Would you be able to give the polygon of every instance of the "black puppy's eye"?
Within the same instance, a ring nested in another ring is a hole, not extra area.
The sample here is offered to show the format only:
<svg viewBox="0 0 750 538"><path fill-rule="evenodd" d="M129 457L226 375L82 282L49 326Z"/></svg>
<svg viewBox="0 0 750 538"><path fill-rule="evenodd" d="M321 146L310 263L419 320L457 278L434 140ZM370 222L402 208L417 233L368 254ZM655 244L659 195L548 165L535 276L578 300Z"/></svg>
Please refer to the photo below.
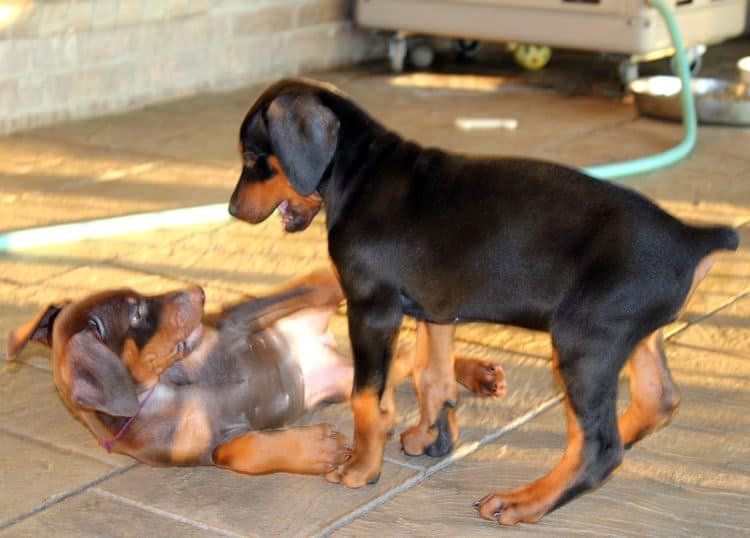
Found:
<svg viewBox="0 0 750 538"><path fill-rule="evenodd" d="M98 335L101 340L105 340L105 335L106 337L104 326L100 318L95 316L91 316L88 322L88 326L92 329L96 331Z"/></svg>
<svg viewBox="0 0 750 538"><path fill-rule="evenodd" d="M243 166L250 168L254 167L258 157L255 153L248 151L244 151L242 154Z"/></svg>

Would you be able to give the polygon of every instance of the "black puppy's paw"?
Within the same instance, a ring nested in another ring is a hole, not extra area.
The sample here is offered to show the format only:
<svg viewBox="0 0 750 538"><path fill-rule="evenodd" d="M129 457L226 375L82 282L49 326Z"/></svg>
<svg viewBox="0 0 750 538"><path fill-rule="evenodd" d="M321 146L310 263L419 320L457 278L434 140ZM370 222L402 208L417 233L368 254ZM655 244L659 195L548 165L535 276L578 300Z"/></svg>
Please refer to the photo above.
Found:
<svg viewBox="0 0 750 538"><path fill-rule="evenodd" d="M433 427L437 430L437 436L436 440L425 448L425 454L431 457L441 457L446 455L452 451L454 447L454 439L457 435L455 428L455 414L456 402L446 401Z"/></svg>

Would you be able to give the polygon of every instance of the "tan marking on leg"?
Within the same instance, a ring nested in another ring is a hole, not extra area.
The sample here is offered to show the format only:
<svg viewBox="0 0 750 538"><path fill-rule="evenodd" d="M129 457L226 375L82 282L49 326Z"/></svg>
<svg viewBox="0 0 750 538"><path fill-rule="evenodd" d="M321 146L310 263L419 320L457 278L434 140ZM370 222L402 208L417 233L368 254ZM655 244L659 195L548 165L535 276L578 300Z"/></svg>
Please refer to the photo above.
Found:
<svg viewBox="0 0 750 538"><path fill-rule="evenodd" d="M553 508L564 492L574 485L580 474L583 446L583 433L576 417L566 399L565 405L568 424L567 446L561 459L555 467L546 475L529 484L510 491L490 494L480 501L479 512L482 517L504 525L514 525L520 522L535 523Z"/></svg>
<svg viewBox="0 0 750 538"><path fill-rule="evenodd" d="M336 483L342 482L346 487L357 488L377 481L381 471L384 446L388 434L393 424L392 412L383 408L375 388L368 388L354 394L352 398L352 407L354 414L354 449L351 460L338 469L330 473L325 477L330 481Z"/></svg>
<svg viewBox="0 0 750 538"><path fill-rule="evenodd" d="M438 437L438 429L434 427L447 402L456 403L458 395L455 373L455 357L453 351L455 325L439 325L419 321L417 329L417 341L413 376L420 407L420 421L401 435L402 448L409 455L421 455ZM455 408L447 409L448 425L453 444L458 439L458 431L455 416Z"/></svg>
<svg viewBox="0 0 750 538"><path fill-rule="evenodd" d="M690 288L683 304L679 311L678 316L683 314L686 308L695 291L698 286L707 275L714 264L714 258L710 255L705 257L700 261L695 270Z"/></svg>
<svg viewBox="0 0 750 538"><path fill-rule="evenodd" d="M660 330L653 333L638 345L629 359L628 364L630 383L631 400L628 408L618 420L618 425L623 442L626 447L667 423L679 406L680 394L672 379L666 364L663 338Z"/></svg>
<svg viewBox="0 0 750 538"><path fill-rule="evenodd" d="M312 426L272 431L250 432L235 438L220 446L214 451L213 460L215 465L228 468L241 473L255 475L277 472L286 472L302 474L325 474L346 461L350 454L345 436L335 432L334 427L326 423Z"/></svg>
<svg viewBox="0 0 750 538"><path fill-rule="evenodd" d="M566 396L565 405L568 429L566 449L560 461L548 474L527 485L508 491L489 494L479 501L478 511L482 517L504 525L514 525L520 522L536 522L553 508L564 492L574 485L580 474L584 442L584 436L578 420ZM552 362L554 371L562 385L558 370L558 354L553 350Z"/></svg>

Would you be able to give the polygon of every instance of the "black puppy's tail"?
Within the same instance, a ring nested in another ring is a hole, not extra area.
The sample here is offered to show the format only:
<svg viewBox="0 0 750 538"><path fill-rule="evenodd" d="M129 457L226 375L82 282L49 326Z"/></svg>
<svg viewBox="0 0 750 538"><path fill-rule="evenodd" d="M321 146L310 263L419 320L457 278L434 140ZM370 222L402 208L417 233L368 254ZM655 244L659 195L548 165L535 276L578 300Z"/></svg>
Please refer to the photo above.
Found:
<svg viewBox="0 0 750 538"><path fill-rule="evenodd" d="M701 227L693 227L691 226L689 230L690 242L697 258L702 258L714 251L721 250L737 251L739 244L739 236L734 228L727 226Z"/></svg>

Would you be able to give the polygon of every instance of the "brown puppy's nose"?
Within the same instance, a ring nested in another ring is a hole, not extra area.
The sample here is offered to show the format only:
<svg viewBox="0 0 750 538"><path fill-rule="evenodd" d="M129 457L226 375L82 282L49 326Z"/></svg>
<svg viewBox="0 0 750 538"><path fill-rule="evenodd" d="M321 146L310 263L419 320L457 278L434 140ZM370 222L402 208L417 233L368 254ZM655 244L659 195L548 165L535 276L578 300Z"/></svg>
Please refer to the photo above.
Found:
<svg viewBox="0 0 750 538"><path fill-rule="evenodd" d="M229 204L228 209L229 214L237 219L238 207L236 200L232 199Z"/></svg>
<svg viewBox="0 0 750 538"><path fill-rule="evenodd" d="M199 286L192 286L176 293L172 296L174 300L185 302L195 305L205 306L205 291Z"/></svg>
<svg viewBox="0 0 750 538"><path fill-rule="evenodd" d="M196 286L190 290L191 294L194 294L198 301L203 307L205 304L205 293L203 289L199 286Z"/></svg>

